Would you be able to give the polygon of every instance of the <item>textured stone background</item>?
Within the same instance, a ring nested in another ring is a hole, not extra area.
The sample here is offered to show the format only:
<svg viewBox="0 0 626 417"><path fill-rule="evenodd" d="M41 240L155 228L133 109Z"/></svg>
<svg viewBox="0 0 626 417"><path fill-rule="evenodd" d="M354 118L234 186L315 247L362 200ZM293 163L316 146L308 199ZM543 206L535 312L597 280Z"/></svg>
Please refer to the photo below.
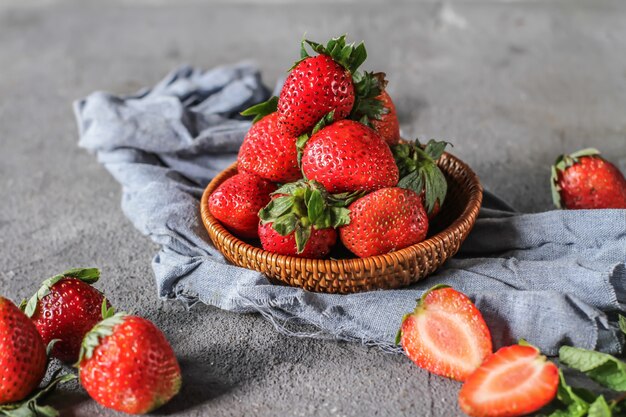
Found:
<svg viewBox="0 0 626 417"><path fill-rule="evenodd" d="M352 39L365 39L370 55L368 68L386 71L406 137L444 138L455 143L454 152L476 169L486 187L524 211L549 210L548 166L557 154L593 144L614 160L626 155L626 3L619 1L464 1L443 3L414 1L378 3L358 1L219 1L181 0L40 1L2 0L0 4L0 293L17 301L33 292L43 278L72 266L97 265L105 275L99 285L120 308L136 311L157 323L170 339L182 362L185 383L182 394L157 414L193 416L408 416L460 416L455 399L459 384L422 372L405 358L358 345L283 337L257 315L235 315L199 305L188 312L178 305L161 303L156 297L150 263L156 247L135 231L119 210L120 188L92 157L76 147L77 136L70 102L97 89L123 93L153 84L177 64L188 63L206 68L250 58L262 66L267 84L272 84L298 55L298 41L304 32L317 41L347 31ZM65 387L56 402L67 416L115 415L99 407L76 387Z"/></svg>

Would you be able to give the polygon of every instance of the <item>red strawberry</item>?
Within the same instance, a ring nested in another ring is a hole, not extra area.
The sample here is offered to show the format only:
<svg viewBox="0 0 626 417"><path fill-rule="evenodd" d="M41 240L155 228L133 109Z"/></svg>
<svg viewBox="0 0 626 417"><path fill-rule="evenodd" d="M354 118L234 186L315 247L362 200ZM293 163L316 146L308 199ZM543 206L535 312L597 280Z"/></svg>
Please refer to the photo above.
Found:
<svg viewBox="0 0 626 417"><path fill-rule="evenodd" d="M365 257L387 253L413 245L425 239L428 228L428 218L418 195L410 190L394 187L377 190L357 200L348 207L350 211L350 223L340 228L340 238L344 245L355 254L360 257Z"/></svg>
<svg viewBox="0 0 626 417"><path fill-rule="evenodd" d="M223 182L209 197L209 209L212 215L222 223L228 229L237 235L244 238L254 238L258 237L257 229L259 220L258 213L270 200L270 193L276 190L275 184L254 174L246 173L239 173Z"/></svg>
<svg viewBox="0 0 626 417"><path fill-rule="evenodd" d="M163 333L151 322L140 317L118 313L104 319L91 330L84 339L79 361L79 375L81 384L92 398L105 407L131 414L140 414L147 413L163 405L179 392L181 385L181 371L173 351Z"/></svg>
<svg viewBox="0 0 626 417"><path fill-rule="evenodd" d="M526 415L534 412L546 405L555 397L559 382L558 367L545 359L535 347L524 345L515 345L502 348L487 358L484 362L466 381L459 394L459 405L466 414L473 417L512 417Z"/></svg>
<svg viewBox="0 0 626 417"><path fill-rule="evenodd" d="M334 120L344 119L349 115L355 102L355 89L352 76L367 57L363 42L355 47L354 44L346 45L345 36L331 39L326 46L306 40L302 42L301 54L302 59L295 64L284 83L278 102L279 123L286 134L293 136L298 136L311 130L318 121L330 112L334 113ZM305 48L306 43L319 55L310 57Z"/></svg>
<svg viewBox="0 0 626 417"><path fill-rule="evenodd" d="M46 348L36 328L26 315L8 299L0 297L0 367L1 371L0 384L0 404L13 403L24 399L37 387L45 375L47 363Z"/></svg>
<svg viewBox="0 0 626 417"><path fill-rule="evenodd" d="M296 137L284 134L278 128L278 113L272 113L254 124L249 130L239 151L238 160L238 170L253 173L265 179L282 183L292 182L302 177L297 158Z"/></svg>
<svg viewBox="0 0 626 417"><path fill-rule="evenodd" d="M557 208L574 209L593 209L626 208L626 178L614 165L602 158L596 149L585 149L569 155L562 155L558 157L552 169L551 181L553 200Z"/></svg>
<svg viewBox="0 0 626 417"><path fill-rule="evenodd" d="M379 115L380 119L372 119L371 122L373 127L386 142L390 145L394 145L398 143L400 139L399 123L395 106L391 98L385 90L376 98L383 103L383 107L388 111Z"/></svg>
<svg viewBox="0 0 626 417"><path fill-rule="evenodd" d="M386 187L393 187L398 183L399 173L392 154L388 146L375 131L358 122L350 120L343 120L332 124L318 131L306 143L302 157L302 170L307 178L320 182L331 193L365 191L372 191Z"/></svg>
<svg viewBox="0 0 626 417"><path fill-rule="evenodd" d="M88 269L73 269L60 274L46 280L25 307L25 314L31 318L43 340L44 345L48 345L52 340L57 339L51 353L55 357L67 363L73 363L77 361L83 337L90 329L102 319L102 308L105 296L90 285L99 280L100 272L96 267ZM110 307L107 301L105 306Z"/></svg>
<svg viewBox="0 0 626 417"><path fill-rule="evenodd" d="M422 200L430 220L439 212L447 193L447 180L437 163L449 142L431 140L423 147L417 139L414 143L404 143L395 145L391 148L400 173L399 187L412 190L418 194Z"/></svg>
<svg viewBox="0 0 626 417"><path fill-rule="evenodd" d="M336 242L337 238L336 228L345 225L349 222L349 212L346 206L356 198L358 194L330 194L316 181L301 180L293 183L286 184L277 190L269 204L258 213L261 220L259 227L259 235L263 248L268 251L281 254L306 258L322 258L327 255Z"/></svg>
<svg viewBox="0 0 626 417"><path fill-rule="evenodd" d="M432 373L461 381L466 380L480 365L486 357L492 353L492 345L490 333L480 312L467 296L447 286L435 286L426 292L420 299L413 313L405 315L398 337L407 356L420 367Z"/></svg>
<svg viewBox="0 0 626 417"><path fill-rule="evenodd" d="M294 256L304 258L324 258L329 254L337 239L337 233L335 229L329 228L319 230L312 226L310 235L301 252L298 252L295 233L293 232L285 236L280 235L273 227L273 223L267 223L265 224L259 224L259 236L264 250L283 255Z"/></svg>

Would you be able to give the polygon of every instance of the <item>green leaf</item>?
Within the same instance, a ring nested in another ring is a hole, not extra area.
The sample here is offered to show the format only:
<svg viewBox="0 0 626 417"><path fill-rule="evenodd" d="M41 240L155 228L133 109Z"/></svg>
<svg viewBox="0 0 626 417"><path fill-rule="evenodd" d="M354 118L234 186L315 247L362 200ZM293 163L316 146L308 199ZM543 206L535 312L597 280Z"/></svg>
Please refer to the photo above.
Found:
<svg viewBox="0 0 626 417"><path fill-rule="evenodd" d="M332 228L338 228L342 226L348 225L350 222L350 210L344 207L331 207L330 209L331 217L330 215L331 223Z"/></svg>
<svg viewBox="0 0 626 417"><path fill-rule="evenodd" d="M562 346L559 351L559 361L569 367L583 372L592 379L601 385L617 391L626 391L626 364L623 362L608 354L567 346Z"/></svg>
<svg viewBox="0 0 626 417"><path fill-rule="evenodd" d="M252 106L245 110L240 113L243 116L255 116L252 122L253 124L257 122L266 116L277 111L278 97L273 96L266 101Z"/></svg>
<svg viewBox="0 0 626 417"><path fill-rule="evenodd" d="M272 228L278 233L282 236L286 236L294 231L298 223L298 217L293 213L288 213L284 215L275 219L272 224Z"/></svg>
<svg viewBox="0 0 626 417"><path fill-rule="evenodd" d="M622 332L626 334L626 317L620 314L619 317L619 327Z"/></svg>
<svg viewBox="0 0 626 417"><path fill-rule="evenodd" d="M75 268L64 272L61 275L65 277L70 277L79 279L85 283L92 284L98 281L100 277L100 270L97 268Z"/></svg>
<svg viewBox="0 0 626 417"><path fill-rule="evenodd" d="M559 408L551 413L548 417L582 417L586 416L591 402L595 401L595 396L587 391L583 390L578 391L567 384L561 370L559 370L559 384L557 392L557 401L553 403L553 407L557 407L557 402Z"/></svg>
<svg viewBox="0 0 626 417"><path fill-rule="evenodd" d="M453 146L451 143L444 141L437 141L432 139L425 145L424 151L429 157L436 161L444 154L445 149L448 145Z"/></svg>
<svg viewBox="0 0 626 417"><path fill-rule="evenodd" d="M311 226L307 227L298 226L295 230L295 238L297 250L297 253L302 253L310 237L311 233Z"/></svg>
<svg viewBox="0 0 626 417"><path fill-rule="evenodd" d="M54 347L61 339L53 339L47 344L46 349L46 356L49 357Z"/></svg>
<svg viewBox="0 0 626 417"><path fill-rule="evenodd" d="M411 313L408 313L404 314L401 321L401 325L396 334L395 340L395 344L396 346L400 344L401 343L402 331L402 325L407 318L408 317L412 314Z"/></svg>
<svg viewBox="0 0 626 417"><path fill-rule="evenodd" d="M560 193L560 188L558 184L558 177L557 170L556 166L551 166L551 173L550 182L552 198L554 204L556 208L561 209L562 205Z"/></svg>
<svg viewBox="0 0 626 417"><path fill-rule="evenodd" d="M310 197L306 203L308 211L308 217L311 222L314 223L324 214L324 210L325 206L323 198L321 193L317 190L312 190Z"/></svg>
<svg viewBox="0 0 626 417"><path fill-rule="evenodd" d="M579 160L577 159L584 156L593 156L600 155L600 153L597 149L593 148L587 148L580 150L570 154L569 153L569 157L575 160Z"/></svg>
<svg viewBox="0 0 626 417"><path fill-rule="evenodd" d="M109 301L105 298L103 298L103 301L101 307L101 315L102 319L106 319L111 317L115 314L115 310L114 307L107 307L107 302Z"/></svg>
<svg viewBox="0 0 626 417"><path fill-rule="evenodd" d="M590 406L588 412L588 417L612 417L612 412L603 396L599 396Z"/></svg>
<svg viewBox="0 0 626 417"><path fill-rule="evenodd" d="M369 127L373 127L372 120L380 120L383 115L390 111L384 105L382 101L378 98L384 89L387 83L384 73L378 73L366 72L364 73L354 72L353 77L355 92L355 102L349 118L359 122Z"/></svg>

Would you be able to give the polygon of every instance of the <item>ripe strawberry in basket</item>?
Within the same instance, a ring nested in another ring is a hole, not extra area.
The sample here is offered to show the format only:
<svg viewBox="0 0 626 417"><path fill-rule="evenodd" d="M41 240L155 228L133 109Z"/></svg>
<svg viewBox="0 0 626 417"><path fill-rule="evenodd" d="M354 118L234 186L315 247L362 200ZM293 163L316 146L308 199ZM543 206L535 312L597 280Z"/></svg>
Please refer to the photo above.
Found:
<svg viewBox="0 0 626 417"><path fill-rule="evenodd" d="M438 285L426 291L418 301L415 311L404 316L396 341L401 344L408 357L418 366L432 373L461 381L466 380L492 352L492 345L490 332L480 312L467 296L445 285Z"/></svg>
<svg viewBox="0 0 626 417"><path fill-rule="evenodd" d="M247 238L254 238L258 237L257 229L259 220L258 213L270 200L270 193L276 190L276 185L269 181L262 178L257 175L244 172L237 174L223 182L209 197L209 209L212 215L216 218L229 230L240 237Z"/></svg>
<svg viewBox="0 0 626 417"><path fill-rule="evenodd" d="M383 106L373 104L372 99L381 92L370 87L378 82L371 73L359 74L357 70L367 57L364 44L346 44L345 35L330 40L324 45L304 39L301 44L301 59L295 63L282 88L278 102L279 125L284 133L294 137L310 132L321 119L332 113L331 121L345 119L358 108L368 117L377 118ZM310 56L307 50L307 46L319 55ZM365 105L357 105L364 100Z"/></svg>
<svg viewBox="0 0 626 417"><path fill-rule="evenodd" d="M349 210L345 207L359 195L357 194L329 194L322 185L315 181L300 180L283 186L274 193L274 197L267 206L260 211L259 235L263 248L268 251L275 253L306 258L322 258L328 255L337 240L336 228L345 225L349 222Z"/></svg>
<svg viewBox="0 0 626 417"><path fill-rule="evenodd" d="M572 209L593 209L626 208L626 178L615 166L601 157L599 151L590 148L582 150L572 154L559 156L552 168L551 185L554 204L559 208Z"/></svg>
<svg viewBox="0 0 626 417"><path fill-rule="evenodd" d="M179 392L181 385L181 371L174 353L163 333L151 322L143 318L122 313L113 314L112 309L107 311L105 318L92 329L84 338L78 363L80 382L91 397L105 407L131 414L142 414L147 413L163 405Z"/></svg>
<svg viewBox="0 0 626 417"><path fill-rule="evenodd" d="M100 271L96 268L78 268L69 270L45 280L40 288L24 307L25 314L31 318L43 340L45 345L56 339L51 355L67 363L76 363L84 335L96 324L102 319L102 306L105 299L102 293L91 286L100 278Z"/></svg>
<svg viewBox="0 0 626 417"><path fill-rule="evenodd" d="M428 229L428 219L419 196L413 191L396 187L379 189L359 199L347 207L350 211L350 223L340 228L340 238L344 245L357 256L364 257L382 254L398 250L417 243L425 239Z"/></svg>
<svg viewBox="0 0 626 417"><path fill-rule="evenodd" d="M443 153L448 143L443 141L430 140L423 148L417 139L414 143L403 143L392 146L392 151L400 173L399 187L409 189L419 194L427 211L429 219L432 219L439 211L445 199L447 191L447 181L443 173L436 163Z"/></svg>
<svg viewBox="0 0 626 417"><path fill-rule="evenodd" d="M302 177L297 158L296 137L282 133L278 126L278 113L275 112L277 98L248 109L241 115L256 115L254 123L248 132L238 153L238 171L243 172L248 172L256 174L265 179L276 182L285 183L296 181Z"/></svg>
<svg viewBox="0 0 626 417"><path fill-rule="evenodd" d="M351 120L341 120L325 127L314 133L304 146L301 163L303 172L308 179L318 181L331 193L371 191L386 187L395 187L399 178L398 168L395 163L393 155L384 140L372 129L358 122Z"/></svg>
<svg viewBox="0 0 626 417"><path fill-rule="evenodd" d="M371 122L374 128L389 145L394 145L398 143L400 139L400 135L399 122L395 106L391 98L387 92L383 90L382 94L376 98L380 100L385 111L381 113L379 119L373 119Z"/></svg>

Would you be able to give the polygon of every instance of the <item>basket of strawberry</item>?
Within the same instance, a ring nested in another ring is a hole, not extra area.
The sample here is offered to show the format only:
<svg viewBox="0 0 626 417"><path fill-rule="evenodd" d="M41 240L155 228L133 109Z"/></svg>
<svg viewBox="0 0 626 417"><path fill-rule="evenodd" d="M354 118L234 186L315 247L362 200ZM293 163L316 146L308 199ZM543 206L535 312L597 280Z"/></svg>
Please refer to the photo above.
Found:
<svg viewBox="0 0 626 417"><path fill-rule="evenodd" d="M465 163L445 151L447 142L432 140L425 144L401 140L395 106L386 91L385 74L358 71L367 56L364 45L347 44L344 36L331 39L325 46L305 39L302 43L301 59L292 67L279 96L250 108L241 114L255 117L239 151L237 162L214 178L204 192L201 203L202 219L214 244L232 264L262 272L273 281L319 292L345 293L406 286L432 273L457 251L474 224L482 201L482 188L476 175Z"/></svg>

